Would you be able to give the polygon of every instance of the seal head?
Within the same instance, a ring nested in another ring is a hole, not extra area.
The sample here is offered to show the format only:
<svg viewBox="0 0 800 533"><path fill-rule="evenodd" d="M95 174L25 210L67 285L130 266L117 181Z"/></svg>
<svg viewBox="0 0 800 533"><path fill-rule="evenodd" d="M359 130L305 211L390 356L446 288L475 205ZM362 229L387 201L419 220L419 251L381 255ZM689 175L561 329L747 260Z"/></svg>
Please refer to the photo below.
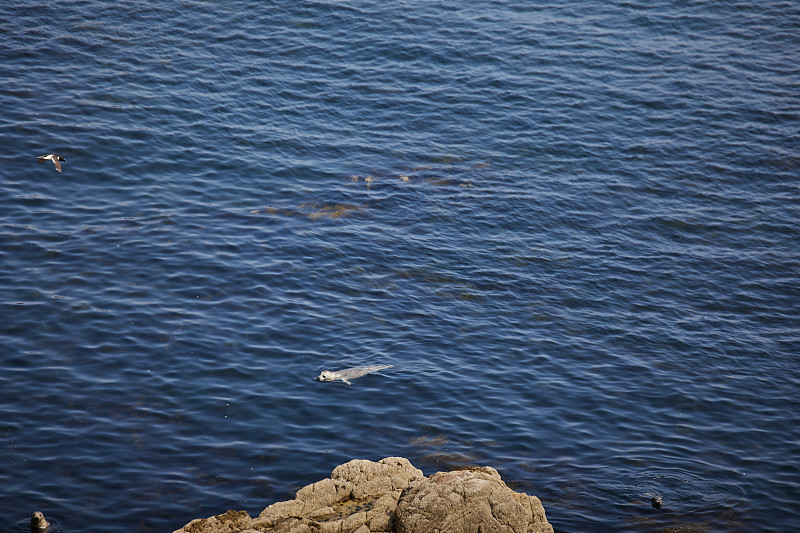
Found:
<svg viewBox="0 0 800 533"><path fill-rule="evenodd" d="M329 371L322 371L318 377L315 379L318 381L332 381L336 379L337 379L335 372Z"/></svg>
<svg viewBox="0 0 800 533"><path fill-rule="evenodd" d="M662 507L663 503L663 499L660 495L656 494L651 498L651 503L653 508L659 509Z"/></svg>
<svg viewBox="0 0 800 533"><path fill-rule="evenodd" d="M50 527L50 523L47 521L42 512L37 511L32 514L30 522L30 529L32 533L40 533L46 531Z"/></svg>

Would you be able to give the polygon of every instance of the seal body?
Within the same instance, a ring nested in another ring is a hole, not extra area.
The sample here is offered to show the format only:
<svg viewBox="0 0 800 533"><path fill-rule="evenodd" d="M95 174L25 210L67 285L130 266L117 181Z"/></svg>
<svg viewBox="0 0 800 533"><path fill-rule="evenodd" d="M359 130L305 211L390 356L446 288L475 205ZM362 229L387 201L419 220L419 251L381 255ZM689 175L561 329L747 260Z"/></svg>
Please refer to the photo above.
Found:
<svg viewBox="0 0 800 533"><path fill-rule="evenodd" d="M337 371L322 371L316 379L318 381L330 381L341 380L346 384L351 385L350 379L354 379L373 372L392 367L394 365L374 365L370 366L362 366L345 369Z"/></svg>
<svg viewBox="0 0 800 533"><path fill-rule="evenodd" d="M50 523L46 520L42 512L37 511L32 514L30 524L30 529L32 533L40 533L46 531L50 527Z"/></svg>

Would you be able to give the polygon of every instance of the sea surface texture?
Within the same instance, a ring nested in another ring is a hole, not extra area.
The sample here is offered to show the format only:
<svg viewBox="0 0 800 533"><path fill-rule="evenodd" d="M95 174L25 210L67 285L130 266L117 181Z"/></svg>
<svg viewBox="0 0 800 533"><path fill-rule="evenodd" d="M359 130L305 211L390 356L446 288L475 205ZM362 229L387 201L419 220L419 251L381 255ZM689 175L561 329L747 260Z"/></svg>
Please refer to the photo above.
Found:
<svg viewBox="0 0 800 533"><path fill-rule="evenodd" d="M724 2L675 0L319 1L10 1L0 7L0 531L13 531L39 509L64 532L166 532L197 518L241 508L254 515L352 458L407 457L427 474L470 465L493 465L512 488L539 496L557 532L660 531L793 531L800 526L800 11L797 1ZM394 366L346 383L313 381L320 371L381 364ZM64 156L63 173L36 157L53 152ZM664 497L661 510L649 503L655 493Z"/></svg>

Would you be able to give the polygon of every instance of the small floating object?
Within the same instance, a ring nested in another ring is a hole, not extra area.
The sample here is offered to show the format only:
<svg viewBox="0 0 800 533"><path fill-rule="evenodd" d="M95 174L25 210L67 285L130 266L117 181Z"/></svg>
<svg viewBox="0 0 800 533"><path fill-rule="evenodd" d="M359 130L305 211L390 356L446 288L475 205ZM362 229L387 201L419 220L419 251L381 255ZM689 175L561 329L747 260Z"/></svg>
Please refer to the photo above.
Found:
<svg viewBox="0 0 800 533"><path fill-rule="evenodd" d="M337 371L322 371L316 380L321 382L330 381L341 380L348 385L352 385L349 380L357 378L370 373L376 372L380 370L393 367L393 365L375 365L371 366L363 366L350 368Z"/></svg>
<svg viewBox="0 0 800 533"><path fill-rule="evenodd" d="M660 495L656 494L652 497L651 501L652 507L658 509L662 507L663 503L663 499Z"/></svg>
<svg viewBox="0 0 800 533"><path fill-rule="evenodd" d="M62 171L60 162L66 162L66 159L59 155L55 154L46 154L38 157L38 162L43 163L44 161L51 160L54 164L55 168L58 172Z"/></svg>
<svg viewBox="0 0 800 533"><path fill-rule="evenodd" d="M32 514L30 522L30 529L32 533L39 533L44 531L48 529L51 524L47 521L42 512L37 511Z"/></svg>

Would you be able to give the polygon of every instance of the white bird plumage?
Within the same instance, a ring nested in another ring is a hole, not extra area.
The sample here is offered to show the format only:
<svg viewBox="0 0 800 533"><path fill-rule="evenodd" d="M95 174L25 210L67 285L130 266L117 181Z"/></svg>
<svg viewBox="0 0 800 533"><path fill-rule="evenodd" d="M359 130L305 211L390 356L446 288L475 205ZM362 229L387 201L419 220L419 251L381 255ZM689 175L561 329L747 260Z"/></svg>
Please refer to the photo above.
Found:
<svg viewBox="0 0 800 533"><path fill-rule="evenodd" d="M54 164L55 168L58 172L62 171L60 162L64 162L67 160L61 156L57 154L47 154L42 156L38 156L38 162L43 163L44 161L51 160Z"/></svg>

